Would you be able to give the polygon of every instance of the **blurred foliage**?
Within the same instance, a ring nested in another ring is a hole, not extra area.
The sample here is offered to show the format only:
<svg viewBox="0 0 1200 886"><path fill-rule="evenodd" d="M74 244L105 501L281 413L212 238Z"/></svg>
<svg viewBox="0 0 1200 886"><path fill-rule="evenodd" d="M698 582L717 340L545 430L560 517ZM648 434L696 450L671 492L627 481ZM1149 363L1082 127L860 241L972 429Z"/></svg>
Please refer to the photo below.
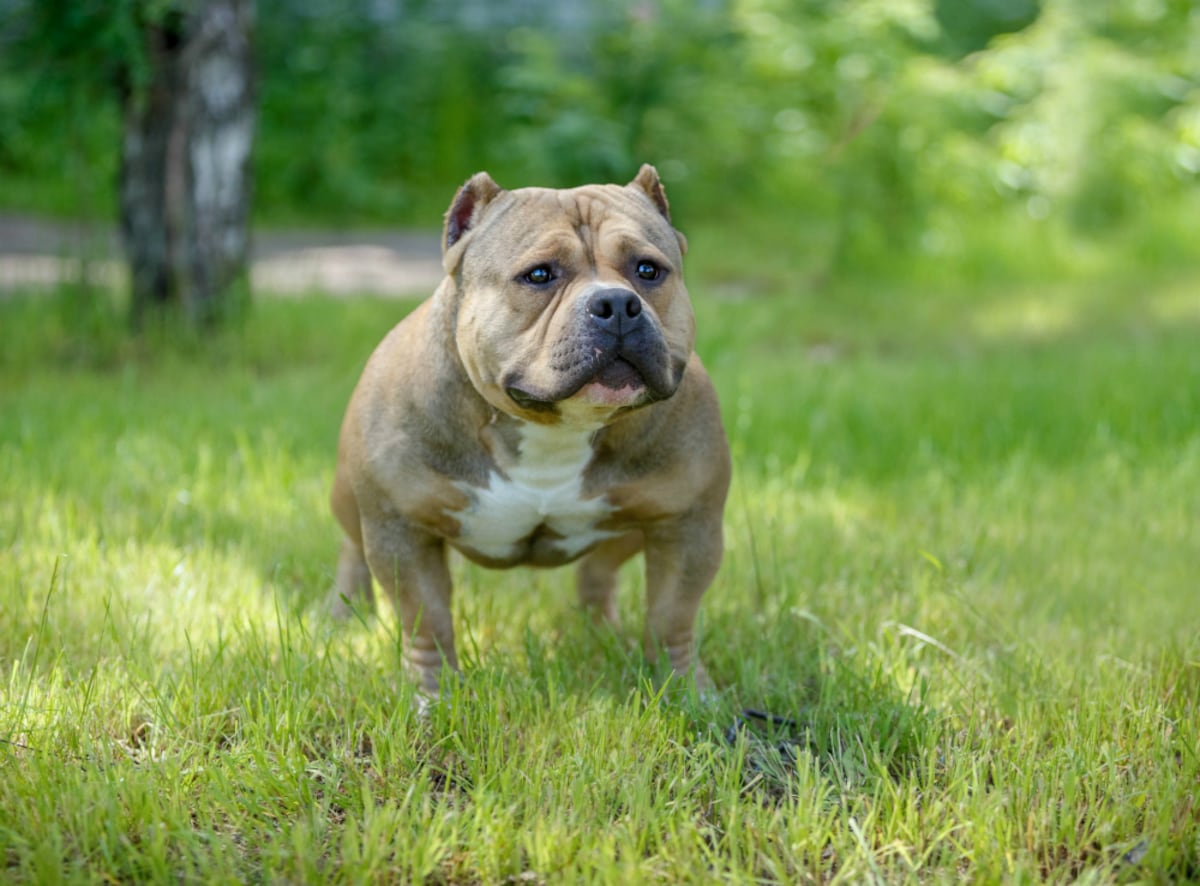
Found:
<svg viewBox="0 0 1200 886"><path fill-rule="evenodd" d="M986 49L992 40L1002 34L1020 31L1035 22L1041 10L1040 0L935 0L935 16L941 31L942 45L947 51L961 55Z"/></svg>
<svg viewBox="0 0 1200 886"><path fill-rule="evenodd" d="M482 167L507 186L628 179L644 159L658 164L682 225L709 219L734 223L780 250L816 254L816 276L893 267L898 257L936 267L967 266L982 249L1028 261L1090 241L1118 242L1150 262L1192 255L1190 223L1200 172L1200 13L1190 0L627 0L600 4L577 0L258 0L261 120L256 160L257 212L262 221L433 225L457 184ZM44 65L0 62L0 203L63 212L108 212L115 161L116 104L79 98L89 84L61 64L62 52L46 52ZM0 0L14 26L0 28L0 59L29 58L8 49L45 43L24 21L37 0Z"/></svg>

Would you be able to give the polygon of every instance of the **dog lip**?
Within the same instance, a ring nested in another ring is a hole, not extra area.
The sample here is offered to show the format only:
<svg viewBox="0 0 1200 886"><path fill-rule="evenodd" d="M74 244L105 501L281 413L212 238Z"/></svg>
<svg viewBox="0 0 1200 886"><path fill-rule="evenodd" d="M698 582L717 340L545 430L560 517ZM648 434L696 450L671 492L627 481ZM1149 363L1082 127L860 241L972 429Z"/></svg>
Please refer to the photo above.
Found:
<svg viewBox="0 0 1200 886"><path fill-rule="evenodd" d="M642 370L623 356L617 356L605 364L587 383L595 382L607 388L618 389L630 386L643 388L647 385Z"/></svg>
<svg viewBox="0 0 1200 886"><path fill-rule="evenodd" d="M525 383L520 373L514 373L503 386L504 393L520 408L532 412L556 412L557 404L573 397L593 383L612 390L632 387L642 390L648 401L664 400L673 395L676 385L668 381L666 386L656 383L654 374L636 352L629 352L620 347L598 353L586 366L577 366L565 385L553 391L540 390Z"/></svg>
<svg viewBox="0 0 1200 886"><path fill-rule="evenodd" d="M510 385L505 388L505 392L520 408L538 412L549 412L555 410L555 401L542 399L514 385Z"/></svg>

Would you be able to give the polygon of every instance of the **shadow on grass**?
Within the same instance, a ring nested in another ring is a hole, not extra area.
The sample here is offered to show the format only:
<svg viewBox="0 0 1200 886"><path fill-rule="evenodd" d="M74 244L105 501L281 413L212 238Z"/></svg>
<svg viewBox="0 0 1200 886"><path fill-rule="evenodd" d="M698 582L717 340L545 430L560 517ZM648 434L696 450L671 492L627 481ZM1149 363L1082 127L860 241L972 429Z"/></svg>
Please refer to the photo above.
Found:
<svg viewBox="0 0 1200 886"><path fill-rule="evenodd" d="M643 705L662 706L663 717L681 717L688 747L707 749L695 757L694 765L732 766L741 772L745 789L758 794L765 803L787 803L797 789L796 768L807 767L828 783L832 794L845 799L871 795L882 780L894 784L923 775L935 756L940 719L926 702L923 684L906 695L885 670L829 654L827 637L815 629L786 639L756 635L751 620L732 615L718 616L719 624L710 620L703 648L717 687L710 693L699 695L687 680L671 677L665 665L649 661L641 651L641 619L633 618L617 629L595 623L570 602L560 602L561 610L552 616L548 630L525 628L520 635L523 655L493 656L478 678L506 692L537 695L548 710L565 695L575 695L575 704L621 708L635 695ZM752 660L752 668L771 672L766 685L743 666ZM469 671L480 667L470 651L463 658Z"/></svg>

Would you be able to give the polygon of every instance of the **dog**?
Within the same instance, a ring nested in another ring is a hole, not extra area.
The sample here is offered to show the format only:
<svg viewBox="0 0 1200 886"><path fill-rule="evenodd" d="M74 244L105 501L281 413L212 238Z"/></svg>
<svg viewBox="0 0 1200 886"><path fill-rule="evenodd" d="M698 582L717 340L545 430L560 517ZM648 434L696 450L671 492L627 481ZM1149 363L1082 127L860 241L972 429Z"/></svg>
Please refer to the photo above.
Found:
<svg viewBox="0 0 1200 886"><path fill-rule="evenodd" d="M645 164L630 184L502 190L485 171L472 176L457 192L445 218L442 240L445 277L433 295L389 332L370 358L348 404L340 435L331 507L344 532L331 608L344 615L350 606L373 606L372 574L396 606L402 623L405 661L425 697L436 698L443 669L458 670L451 611L450 547L484 567L553 567L577 560L577 598L596 620L616 625L615 578L621 563L643 551L647 591L644 648L652 659L665 653L674 674L691 677L701 691L711 684L695 649L693 630L699 605L721 562L723 511L732 467L713 385L694 351L695 320L681 270L687 239L672 227L666 195L655 168Z"/></svg>

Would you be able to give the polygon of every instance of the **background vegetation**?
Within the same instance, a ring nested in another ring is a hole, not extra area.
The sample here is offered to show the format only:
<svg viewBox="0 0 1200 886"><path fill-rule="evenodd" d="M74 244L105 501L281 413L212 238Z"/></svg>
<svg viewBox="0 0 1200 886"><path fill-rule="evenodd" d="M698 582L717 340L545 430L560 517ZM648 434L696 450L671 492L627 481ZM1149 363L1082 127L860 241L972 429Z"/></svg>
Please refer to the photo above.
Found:
<svg viewBox="0 0 1200 886"><path fill-rule="evenodd" d="M1100 242L1103 253L1153 263L1190 256L1200 158L1200 22L1190 0L781 0L445 3L389 0L259 0L257 22L261 117L256 157L257 215L262 222L435 226L454 188L474 169L488 168L501 183L563 186L598 180L624 181L646 159L659 165L683 221L737 220L729 229L824 274L897 267L940 274L1041 274L1079 263L1079 244ZM26 0L6 0L0 51L0 205L111 217L118 131L116 98L102 88L130 50L130 13L89 14L90 4L69 4L56 18L58 42L48 54L44 27L27 25Z"/></svg>

